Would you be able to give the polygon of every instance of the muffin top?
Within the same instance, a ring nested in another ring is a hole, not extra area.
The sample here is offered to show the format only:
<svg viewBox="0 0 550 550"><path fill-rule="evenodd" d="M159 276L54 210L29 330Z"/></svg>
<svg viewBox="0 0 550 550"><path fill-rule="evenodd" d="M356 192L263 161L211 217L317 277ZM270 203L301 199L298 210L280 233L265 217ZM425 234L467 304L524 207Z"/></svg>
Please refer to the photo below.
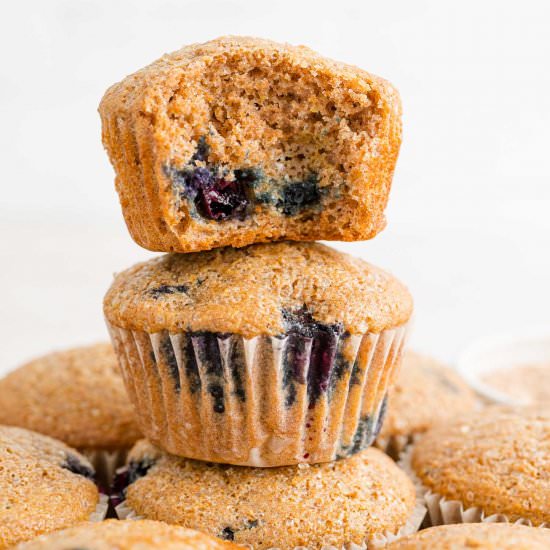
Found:
<svg viewBox="0 0 550 550"><path fill-rule="evenodd" d="M408 436L423 432L436 424L450 421L457 415L474 409L477 403L475 393L461 377L451 368L428 356L409 351L404 354L402 364L395 385L390 389L388 399L388 409L379 439L386 440L392 436Z"/></svg>
<svg viewBox="0 0 550 550"><path fill-rule="evenodd" d="M257 548L277 547L282 549L303 546L318 548L324 545L340 546L350 542L359 543L388 531L395 533L407 522L415 506L415 491L412 482L386 455L375 449L368 449L349 458L330 463L269 468L238 467L199 462L164 454L143 440L130 452L128 480L134 481L126 489L126 505L138 515L194 528L242 544L250 544Z"/></svg>
<svg viewBox="0 0 550 550"><path fill-rule="evenodd" d="M168 525L162 522L147 520L128 521L108 520L102 522L84 524L43 536L17 547L21 550L50 550L69 549L74 550L78 548L89 550L133 550L138 547L142 550L156 549L177 550L223 550L238 549L237 545L217 539L205 534L178 526Z"/></svg>
<svg viewBox="0 0 550 550"><path fill-rule="evenodd" d="M25 364L0 380L0 423L22 427L57 438L78 449L115 449L131 447L140 436L131 405L127 397L114 352L110 344L104 343L49 354Z"/></svg>
<svg viewBox="0 0 550 550"><path fill-rule="evenodd" d="M64 444L46 436L15 427L0 426L0 548L5 548L38 535L71 526L83 521L88 521L95 511L99 501L99 493L93 481L94 472L90 463L77 452Z"/></svg>
<svg viewBox="0 0 550 550"><path fill-rule="evenodd" d="M104 311L109 323L122 328L155 332L164 329L172 331L205 331L240 334L246 337L262 335L280 335L296 324L305 325L313 323L340 324L350 333L377 332L405 323L412 313L412 300L405 286L389 274L365 262L320 244L283 242L271 244L259 244L240 249L225 248L204 252L179 255L165 255L135 266L117 276L104 300Z"/></svg>
<svg viewBox="0 0 550 550"><path fill-rule="evenodd" d="M510 521L521 519L531 520L535 526L550 521L550 416L528 411L521 413L496 408L485 410L481 413L469 415L452 424L439 426L427 432L415 445L412 452L411 463L413 470L425 487L448 499L461 501L465 508L480 507L486 515L499 513L507 516Z"/></svg>
<svg viewBox="0 0 550 550"><path fill-rule="evenodd" d="M474 548L480 550L547 550L550 546L550 530L504 523L465 523L467 524L446 525L429 528L398 540L387 546L387 550L457 550Z"/></svg>

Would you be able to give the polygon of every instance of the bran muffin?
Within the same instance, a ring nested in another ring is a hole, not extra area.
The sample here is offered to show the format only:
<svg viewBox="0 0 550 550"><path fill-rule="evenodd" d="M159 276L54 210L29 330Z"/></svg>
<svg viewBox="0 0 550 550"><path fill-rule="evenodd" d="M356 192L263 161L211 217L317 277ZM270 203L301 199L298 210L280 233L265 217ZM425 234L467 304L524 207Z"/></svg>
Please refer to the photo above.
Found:
<svg viewBox="0 0 550 550"><path fill-rule="evenodd" d="M390 389L388 395L388 409L384 423L375 444L396 459L408 444L412 442L414 436L421 433L438 424L451 421L457 416L475 410L477 403L476 394L454 369L428 356L419 354L408 350L403 357L402 365L395 383Z"/></svg>
<svg viewBox="0 0 550 550"><path fill-rule="evenodd" d="M468 415L460 420L431 429L416 442L404 463L420 486L420 491L424 493L432 525L490 520L528 523L537 526L550 524L550 416L532 411L517 412L498 408L485 410L481 413Z"/></svg>
<svg viewBox="0 0 550 550"><path fill-rule="evenodd" d="M106 504L93 481L94 471L92 466L85 457L66 445L49 437L16 427L0 426L0 549L8 548L22 541L29 540L38 535L71 526L85 521L102 519L106 510Z"/></svg>
<svg viewBox="0 0 550 550"><path fill-rule="evenodd" d="M480 550L548 550L550 546L550 529L539 529L527 526L502 523L473 523L432 527L398 540L386 546L387 550L464 550L474 548Z"/></svg>
<svg viewBox="0 0 550 550"><path fill-rule="evenodd" d="M77 549L96 550L134 550L138 548L142 550L160 549L165 550L225 550L238 549L238 546L229 542L217 539L206 534L161 522L148 520L130 521L108 520L100 523L84 524L39 537L31 541L18 546L16 550L73 550Z"/></svg>
<svg viewBox="0 0 550 550"><path fill-rule="evenodd" d="M238 249L227 248L198 253L166 255L138 265L117 276L104 301L104 311L129 393L136 409L141 429L148 439L170 453L200 460L261 467L328 461L355 453L371 444L379 429L385 408L385 396L400 362L406 323L411 314L412 302L407 289L391 275L360 260L316 243L270 243Z"/></svg>
<svg viewBox="0 0 550 550"><path fill-rule="evenodd" d="M401 139L401 110L398 92L387 82L356 67L326 59L307 48L247 37L224 37L202 44L194 44L169 54L111 87L103 97L99 110L102 120L103 142L116 172L116 186L127 225L134 241L148 249L167 252L191 252L229 245L237 247L274 240L356 240L374 237L385 225L384 214Z"/></svg>
<svg viewBox="0 0 550 550"><path fill-rule="evenodd" d="M15 370L0 380L0 424L18 426L54 437L77 449L91 460L102 483L108 485L116 468L124 463L126 453L141 436L136 423L132 406L127 396L114 352L110 343L101 343L52 353L29 362Z"/></svg>
<svg viewBox="0 0 550 550"><path fill-rule="evenodd" d="M410 520L417 508L414 486L405 474L382 452L372 448L348 458L333 462L313 465L304 464L274 468L254 468L199 462L162 453L144 439L130 452L128 468L119 474L116 485L123 502L116 507L122 517L143 517L160 520L199 530L241 544L247 544L256 549L277 547L282 550L303 546L313 549L329 545L339 547L352 543L359 544L403 530L409 532L416 528Z"/></svg>

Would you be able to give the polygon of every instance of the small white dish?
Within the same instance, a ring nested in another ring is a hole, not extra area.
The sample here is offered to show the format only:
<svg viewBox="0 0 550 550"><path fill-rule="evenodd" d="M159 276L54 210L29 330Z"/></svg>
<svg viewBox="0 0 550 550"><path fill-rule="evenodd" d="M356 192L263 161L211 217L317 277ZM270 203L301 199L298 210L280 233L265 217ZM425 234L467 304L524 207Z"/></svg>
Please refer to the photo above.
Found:
<svg viewBox="0 0 550 550"><path fill-rule="evenodd" d="M545 363L550 363L550 326L538 326L497 334L479 339L465 349L459 357L457 367L459 372L480 395L492 403L510 406L525 406L531 404L513 397L492 387L482 380L483 376L492 371L520 366L528 364Z"/></svg>

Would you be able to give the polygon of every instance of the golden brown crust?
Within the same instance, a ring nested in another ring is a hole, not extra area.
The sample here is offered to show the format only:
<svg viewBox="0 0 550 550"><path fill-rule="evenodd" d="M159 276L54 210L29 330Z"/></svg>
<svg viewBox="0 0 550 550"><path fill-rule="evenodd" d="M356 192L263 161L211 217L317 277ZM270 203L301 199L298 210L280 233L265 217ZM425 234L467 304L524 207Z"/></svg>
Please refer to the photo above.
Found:
<svg viewBox="0 0 550 550"><path fill-rule="evenodd" d="M403 357L402 365L395 384L390 390L388 397L388 409L378 442L385 442L396 436L410 436L421 433L438 424L448 422L461 415L475 409L477 401L475 393L461 377L450 367L428 356L419 354L408 350Z"/></svg>
<svg viewBox="0 0 550 550"><path fill-rule="evenodd" d="M137 243L152 250L183 252L197 251L228 245L239 247L253 243L284 239L295 240L354 240L371 238L385 226L384 213L401 139L401 106L397 91L386 81L355 67L326 59L307 48L247 37L225 37L202 44L193 44L162 58L111 87L106 93L99 108L103 126L103 141L116 172L116 185L127 226ZM206 136L211 150L208 160L225 169L260 168L267 177L303 179L308 173L318 174L320 188L330 191L321 211L309 210L298 216L285 216L257 202L252 216L246 220L232 219L222 223L193 216L187 201L179 202L166 171L167 166L184 167L192 157L200 139Z"/></svg>
<svg viewBox="0 0 550 550"><path fill-rule="evenodd" d="M378 332L407 323L412 311L412 299L404 285L387 273L365 262L316 243L276 243L252 246L242 249L225 248L196 254L163 256L135 266L117 276L104 300L104 312L109 323L122 328L154 332L164 329L171 331L206 331L238 334L247 337L285 333L282 310L295 311L305 306L318 322L329 324L341 322L348 333ZM175 291L158 293L164 286Z"/></svg>
<svg viewBox="0 0 550 550"><path fill-rule="evenodd" d="M86 450L113 450L129 448L141 437L134 418L134 412L126 394L114 352L110 344L104 343L52 353L27 363L0 380L0 423L22 427L59 439L76 448Z"/></svg>
<svg viewBox="0 0 550 550"><path fill-rule="evenodd" d="M396 541L386 546L387 550L464 550L474 548L480 550L547 550L550 546L550 529L536 528L519 525L500 523L477 523L439 526L426 529L414 534Z"/></svg>
<svg viewBox="0 0 550 550"><path fill-rule="evenodd" d="M18 428L0 426L0 548L7 548L19 542L30 539L38 535L70 526L89 519L100 500L96 485L84 476L75 473L62 465L77 465L90 469L91 465L84 457L62 443L48 437Z"/></svg>
<svg viewBox="0 0 550 550"><path fill-rule="evenodd" d="M19 545L18 550L56 550L68 548L84 548L88 550L133 550L137 548L144 550L160 549L165 550L228 550L240 548L237 545L217 539L206 534L161 522L148 520L126 521L109 520L99 523L83 524L54 533L42 536L32 541Z"/></svg>
<svg viewBox="0 0 550 550"><path fill-rule="evenodd" d="M168 521L216 535L231 531L237 544L252 544L256 549L274 547L289 549L300 546L319 549L324 545L340 546L352 542L359 543L386 532L397 532L408 520L415 506L415 492L411 481L387 456L375 449L369 449L350 458L330 463L266 469L222 466L182 459L161 453L145 442L140 442L130 454L129 460L140 461L151 457L156 461L146 475L128 487L126 504L140 516Z"/></svg>
<svg viewBox="0 0 550 550"><path fill-rule="evenodd" d="M486 515L505 514L509 520L528 519L535 525L550 521L550 419L547 415L530 412L521 413L495 409L468 416L452 424L437 427L427 432L413 448L411 461L413 470L424 486L449 500L460 500L466 508L479 506Z"/></svg>

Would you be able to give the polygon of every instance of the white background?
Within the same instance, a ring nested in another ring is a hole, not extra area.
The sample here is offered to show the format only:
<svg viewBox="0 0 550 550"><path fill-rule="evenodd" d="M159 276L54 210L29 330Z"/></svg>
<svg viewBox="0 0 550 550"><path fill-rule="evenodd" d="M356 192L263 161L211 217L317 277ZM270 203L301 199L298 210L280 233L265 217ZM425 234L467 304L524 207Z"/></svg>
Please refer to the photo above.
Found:
<svg viewBox="0 0 550 550"><path fill-rule="evenodd" d="M405 136L389 208L387 230L373 241L338 246L387 268L407 282L416 299L416 321L411 344L450 361L469 341L488 332L548 322L550 271L550 5L546 0L452 2L423 0L395 2L358 0L320 1L200 0L116 1L38 0L22 2L3 2L0 15L0 139L1 171L0 241L1 247L0 373L42 352L106 338L100 302L114 272L152 255L133 244L125 230L113 185L113 172L102 149L97 106L106 87L127 74L186 43L204 41L225 34L248 34L308 45L326 55L355 64L388 78L400 89L404 105Z"/></svg>

